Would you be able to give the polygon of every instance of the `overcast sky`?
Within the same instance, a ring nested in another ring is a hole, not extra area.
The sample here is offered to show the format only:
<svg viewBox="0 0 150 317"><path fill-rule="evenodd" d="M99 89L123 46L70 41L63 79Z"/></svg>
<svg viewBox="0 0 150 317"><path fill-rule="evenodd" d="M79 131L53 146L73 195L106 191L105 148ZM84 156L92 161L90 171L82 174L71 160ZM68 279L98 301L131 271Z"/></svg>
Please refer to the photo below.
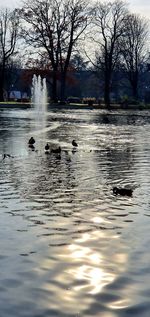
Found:
<svg viewBox="0 0 150 317"><path fill-rule="evenodd" d="M130 12L131 10L134 13L138 13L150 19L150 0L127 0L127 3L129 3ZM21 0L0 0L0 6L7 7L5 6L14 7L18 5L21 4Z"/></svg>
<svg viewBox="0 0 150 317"><path fill-rule="evenodd" d="M150 19L150 1L148 0L131 0L129 1L128 1L130 5L129 6L131 11L138 13L144 16L145 16Z"/></svg>

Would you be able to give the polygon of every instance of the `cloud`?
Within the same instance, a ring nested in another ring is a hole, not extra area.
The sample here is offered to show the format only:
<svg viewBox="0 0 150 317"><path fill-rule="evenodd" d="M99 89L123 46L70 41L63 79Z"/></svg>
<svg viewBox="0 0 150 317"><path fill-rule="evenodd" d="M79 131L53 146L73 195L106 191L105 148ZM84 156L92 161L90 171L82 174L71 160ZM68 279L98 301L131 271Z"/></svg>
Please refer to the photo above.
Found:
<svg viewBox="0 0 150 317"><path fill-rule="evenodd" d="M131 0L129 3L129 9L134 13L136 13L146 17L146 18L150 18L150 1L148 0Z"/></svg>
<svg viewBox="0 0 150 317"><path fill-rule="evenodd" d="M129 1L127 0L128 5L129 3L129 8L131 12L139 14L146 17L146 18L150 18L150 1L148 0L131 0ZM11 8L20 6L22 4L22 0L5 0L3 4L3 7L5 4L5 8L7 6Z"/></svg>

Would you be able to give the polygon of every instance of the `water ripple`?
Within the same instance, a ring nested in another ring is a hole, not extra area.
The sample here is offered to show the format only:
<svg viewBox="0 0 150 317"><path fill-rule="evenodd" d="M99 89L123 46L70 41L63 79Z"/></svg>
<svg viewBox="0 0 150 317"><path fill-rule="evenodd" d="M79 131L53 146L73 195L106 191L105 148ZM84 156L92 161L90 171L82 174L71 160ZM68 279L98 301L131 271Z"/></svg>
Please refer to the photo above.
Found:
<svg viewBox="0 0 150 317"><path fill-rule="evenodd" d="M150 292L149 281L149 264L150 260L149 251L150 240L149 236L150 206L149 196L150 192L149 184L150 170L149 164L150 154L150 116L148 112L132 112L124 111L108 112L104 110L68 109L49 109L46 116L45 126L39 126L35 131L35 119L30 110L0 111L2 125L0 147L1 157L5 153L11 153L14 157L10 159L2 160L0 166L0 212L1 278L0 297L1 315L10 317L47 317L51 316L68 317L82 316L124 317L136 316L148 317L150 313L149 296ZM113 186L124 187L131 187L133 191L133 197L114 196L112 190ZM54 155L45 155L44 151L45 141L53 146L61 145L62 149L61 158ZM30 151L27 146L28 138L35 133L36 145L35 151ZM72 151L72 139L77 139L78 147L77 151Z"/></svg>

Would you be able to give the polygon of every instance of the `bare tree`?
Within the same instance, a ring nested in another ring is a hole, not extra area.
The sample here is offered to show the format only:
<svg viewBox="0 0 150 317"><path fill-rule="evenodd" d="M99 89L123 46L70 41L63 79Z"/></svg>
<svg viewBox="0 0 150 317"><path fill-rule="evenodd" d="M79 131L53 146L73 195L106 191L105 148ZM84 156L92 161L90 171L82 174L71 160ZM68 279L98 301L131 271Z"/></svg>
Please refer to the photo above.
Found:
<svg viewBox="0 0 150 317"><path fill-rule="evenodd" d="M81 55L79 54L81 53L77 53L72 57L71 62L71 64L76 71L85 71L87 69L88 65L89 62L84 60L83 56Z"/></svg>
<svg viewBox="0 0 150 317"><path fill-rule="evenodd" d="M50 61L53 74L52 91L52 99L55 101L57 98L57 79L58 73L60 73L61 79L61 98L63 101L65 94L66 78L71 56L73 50L77 44L87 26L87 2L83 0L27 0L21 12L22 17L25 22L22 33L27 42L34 47L47 52Z"/></svg>
<svg viewBox="0 0 150 317"><path fill-rule="evenodd" d="M93 21L95 28L95 34L93 40L98 47L96 53L97 64L104 78L104 99L105 103L108 108L110 107L110 96L112 76L113 71L117 63L120 51L118 44L119 43L119 39L124 33L124 22L126 19L127 10L126 3L119 0L112 2L103 2L105 3L98 2L95 7L93 11Z"/></svg>
<svg viewBox="0 0 150 317"><path fill-rule="evenodd" d="M7 9L0 11L0 101L4 100L3 94L4 90L5 80L6 67L9 61L15 53L16 44L18 32L19 22L18 13L17 15L17 10L10 11Z"/></svg>
<svg viewBox="0 0 150 317"><path fill-rule="evenodd" d="M138 90L139 78L141 67L145 61L146 60L147 50L146 48L148 31L148 26L147 21L137 15L133 14L129 14L126 21L125 22L125 33L123 37L121 38L120 42L120 46L123 58L124 65L132 90L132 94L136 101L137 98L138 100Z"/></svg>

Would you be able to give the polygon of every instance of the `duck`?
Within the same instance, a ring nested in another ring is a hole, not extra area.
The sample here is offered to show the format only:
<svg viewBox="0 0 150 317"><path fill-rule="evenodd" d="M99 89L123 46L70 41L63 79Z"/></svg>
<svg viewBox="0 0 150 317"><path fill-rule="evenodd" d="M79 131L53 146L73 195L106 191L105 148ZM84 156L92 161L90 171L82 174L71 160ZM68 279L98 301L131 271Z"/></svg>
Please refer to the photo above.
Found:
<svg viewBox="0 0 150 317"><path fill-rule="evenodd" d="M54 153L58 154L61 153L61 147L59 145L59 147L55 149L51 149L51 152Z"/></svg>
<svg viewBox="0 0 150 317"><path fill-rule="evenodd" d="M59 154L57 154L56 157L57 160L61 160L61 155Z"/></svg>
<svg viewBox="0 0 150 317"><path fill-rule="evenodd" d="M73 139L72 144L74 147L78 147L78 145L76 141L74 140Z"/></svg>
<svg viewBox="0 0 150 317"><path fill-rule="evenodd" d="M9 154L5 154L4 152L3 156L3 160L6 158L15 158L11 155Z"/></svg>
<svg viewBox="0 0 150 317"><path fill-rule="evenodd" d="M45 151L48 152L50 148L48 144L48 142L45 146Z"/></svg>
<svg viewBox="0 0 150 317"><path fill-rule="evenodd" d="M130 196L131 197L133 193L133 190L132 189L122 188L114 187L113 190L113 194L118 195L118 194L122 196Z"/></svg>
<svg viewBox="0 0 150 317"><path fill-rule="evenodd" d="M28 142L29 146L33 146L35 142L35 139L32 137L31 137Z"/></svg>

